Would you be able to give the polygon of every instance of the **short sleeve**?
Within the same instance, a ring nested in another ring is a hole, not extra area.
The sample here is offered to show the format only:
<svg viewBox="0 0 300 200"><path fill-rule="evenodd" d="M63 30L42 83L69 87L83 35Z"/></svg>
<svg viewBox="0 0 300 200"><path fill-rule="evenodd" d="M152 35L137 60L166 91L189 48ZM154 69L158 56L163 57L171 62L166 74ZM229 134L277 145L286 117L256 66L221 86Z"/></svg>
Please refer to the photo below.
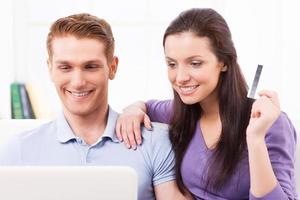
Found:
<svg viewBox="0 0 300 200"><path fill-rule="evenodd" d="M172 146L169 140L168 131L167 125L163 124L155 123L153 123L153 130L151 136L151 159L153 174L153 184L154 186L168 181L175 180L175 157L174 153L172 149Z"/></svg>
<svg viewBox="0 0 300 200"><path fill-rule="evenodd" d="M149 116L151 120L151 121L165 123L169 123L172 116L172 109L173 101L171 100L157 101L159 100L150 100L146 102L147 113Z"/></svg>
<svg viewBox="0 0 300 200"><path fill-rule="evenodd" d="M277 200L286 199L295 199L296 194L295 183L294 165L295 163L295 152L297 136L295 129L287 115L284 113L282 113L269 130L267 134L265 139L268 150L269 155L273 170L278 181L278 184L271 192L260 198L256 198L252 195L250 195L250 199L261 199L268 200L274 199L275 195Z"/></svg>

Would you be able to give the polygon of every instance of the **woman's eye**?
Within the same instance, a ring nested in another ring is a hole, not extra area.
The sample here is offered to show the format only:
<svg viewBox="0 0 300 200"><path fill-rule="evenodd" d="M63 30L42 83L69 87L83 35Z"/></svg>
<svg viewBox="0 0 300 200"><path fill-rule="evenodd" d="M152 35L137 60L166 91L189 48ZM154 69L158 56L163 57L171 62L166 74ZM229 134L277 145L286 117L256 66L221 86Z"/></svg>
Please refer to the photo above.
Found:
<svg viewBox="0 0 300 200"><path fill-rule="evenodd" d="M191 66L194 67L200 67L202 63L202 62L197 61L193 61L192 63L191 61Z"/></svg>

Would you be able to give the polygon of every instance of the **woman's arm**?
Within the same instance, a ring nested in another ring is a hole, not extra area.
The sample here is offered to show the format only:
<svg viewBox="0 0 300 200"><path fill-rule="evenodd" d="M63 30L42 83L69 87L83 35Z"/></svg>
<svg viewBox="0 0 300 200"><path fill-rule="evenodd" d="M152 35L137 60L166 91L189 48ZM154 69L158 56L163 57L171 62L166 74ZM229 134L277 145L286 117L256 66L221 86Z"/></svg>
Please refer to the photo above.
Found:
<svg viewBox="0 0 300 200"><path fill-rule="evenodd" d="M291 171L290 166L287 170L282 166L292 164L293 168L293 156L289 155L294 153L288 151L291 147L285 146L289 141L293 141L291 132L290 130L284 131L280 130L282 126L277 127L276 134L270 132L270 128L279 123L285 123L280 119L278 119L281 113L278 99L276 93L264 91L260 93L261 97L255 101L252 107L252 111L249 124L247 130L247 142L249 159L250 175L250 193L251 191L250 199L262 198L265 199L273 199L273 192L277 199L287 199L289 195L284 192L292 191L292 179L286 180L285 173L288 177ZM282 188L285 182L290 182L284 186L288 188ZM290 146L295 145L291 142ZM288 140L282 142L286 138ZM281 165L280 169L277 165Z"/></svg>
<svg viewBox="0 0 300 200"><path fill-rule="evenodd" d="M119 115L116 126L116 130L117 136L120 141L124 141L124 142L128 148L131 148L136 149L136 144L140 145L142 143L141 130L141 123L144 123L144 125L147 129L151 130L151 122L149 116L145 113L147 113L146 103L142 101L138 101L128 106L124 109L123 108L123 113Z"/></svg>
<svg viewBox="0 0 300 200"><path fill-rule="evenodd" d="M116 132L118 137L120 141L124 141L124 142L128 148L136 149L136 145L142 143L141 131L141 124L142 122L147 129L151 130L151 121L159 122L164 123L168 123L170 119L172 111L172 101L170 100L159 101L155 100L150 100L146 102L139 101L125 108L118 118L116 126Z"/></svg>

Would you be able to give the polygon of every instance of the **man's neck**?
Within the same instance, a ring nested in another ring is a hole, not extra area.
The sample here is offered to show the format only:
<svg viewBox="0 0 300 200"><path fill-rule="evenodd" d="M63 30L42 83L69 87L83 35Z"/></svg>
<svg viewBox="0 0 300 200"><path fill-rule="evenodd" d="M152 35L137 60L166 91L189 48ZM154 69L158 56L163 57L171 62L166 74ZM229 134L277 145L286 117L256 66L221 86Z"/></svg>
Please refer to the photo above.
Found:
<svg viewBox="0 0 300 200"><path fill-rule="evenodd" d="M75 135L83 139L84 140L86 144L91 145L97 142L97 141L102 135L105 129L107 121L108 113L108 106L105 107L107 108L98 109L91 113L86 115L79 115L73 114L68 111L64 108L64 114L67 120Z"/></svg>

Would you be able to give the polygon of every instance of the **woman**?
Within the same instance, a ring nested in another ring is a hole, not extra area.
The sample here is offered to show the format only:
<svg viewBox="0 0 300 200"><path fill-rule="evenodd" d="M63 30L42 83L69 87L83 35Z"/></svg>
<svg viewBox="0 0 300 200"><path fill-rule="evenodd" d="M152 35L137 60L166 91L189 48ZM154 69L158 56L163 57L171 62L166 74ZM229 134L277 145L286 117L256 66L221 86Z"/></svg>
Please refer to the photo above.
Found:
<svg viewBox="0 0 300 200"><path fill-rule="evenodd" d="M168 76L174 92L174 99L166 101L149 101L145 104L140 102L130 106L124 110L124 114L120 116L117 126L117 133L120 139L123 138L125 142L135 145L134 139L141 143L139 124L144 121L145 126L149 127L148 113L151 120L170 124L170 137L176 156L176 167L177 183L183 193L188 191L197 199L295 199L294 166L294 155L296 139L296 131L285 113L280 112L278 98L274 92L265 91L259 92L260 98L256 100L247 98L247 86L238 64L236 52L228 26L222 16L212 9L192 9L183 12L171 23L164 34L163 43L166 61L168 68Z"/></svg>

